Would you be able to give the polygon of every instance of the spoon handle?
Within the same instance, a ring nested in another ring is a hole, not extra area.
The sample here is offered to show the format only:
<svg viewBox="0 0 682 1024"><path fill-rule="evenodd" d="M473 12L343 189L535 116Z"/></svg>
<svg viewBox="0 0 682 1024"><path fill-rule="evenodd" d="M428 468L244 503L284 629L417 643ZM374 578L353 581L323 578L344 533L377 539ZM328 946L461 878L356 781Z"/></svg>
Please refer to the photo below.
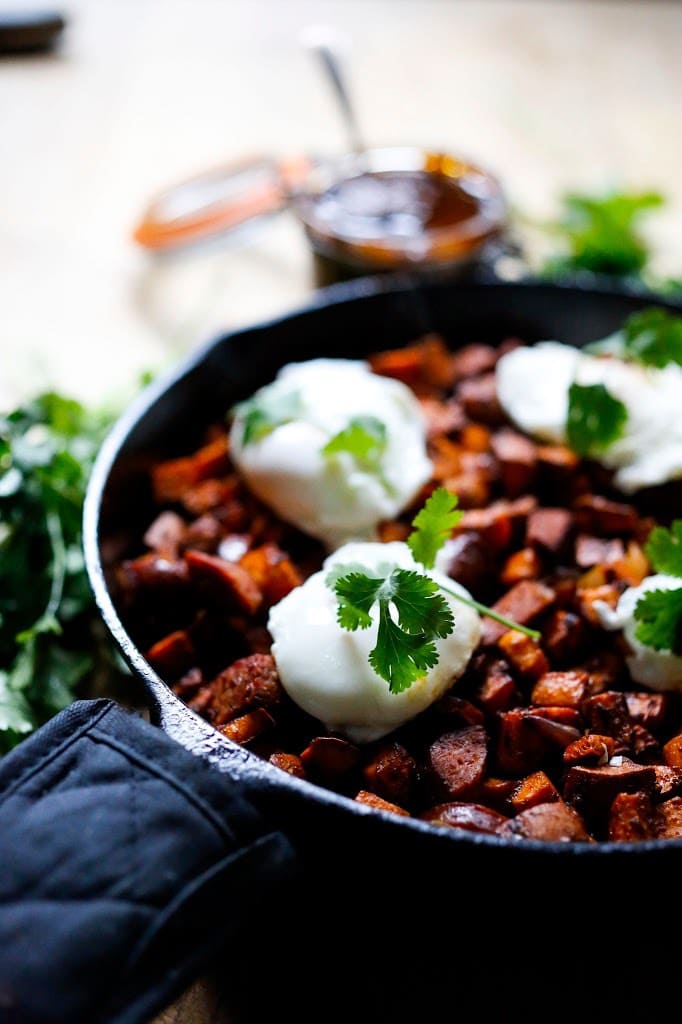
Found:
<svg viewBox="0 0 682 1024"><path fill-rule="evenodd" d="M351 100L344 71L338 34L332 29L319 27L306 30L303 35L303 43L318 57L331 84L343 118L351 150L360 153L366 148L362 139L354 106Z"/></svg>

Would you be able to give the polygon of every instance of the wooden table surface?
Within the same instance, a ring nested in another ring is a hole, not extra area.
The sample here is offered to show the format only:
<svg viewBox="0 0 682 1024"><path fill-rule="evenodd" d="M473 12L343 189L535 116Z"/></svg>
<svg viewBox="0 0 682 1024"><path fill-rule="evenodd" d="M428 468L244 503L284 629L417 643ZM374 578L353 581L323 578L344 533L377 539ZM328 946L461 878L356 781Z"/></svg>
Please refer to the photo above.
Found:
<svg viewBox="0 0 682 1024"><path fill-rule="evenodd" d="M650 222L660 272L682 275L682 59L682 3L548 0L64 0L70 23L60 49L52 55L0 60L0 303L2 311L0 409L37 387L55 386L92 400L127 391L140 371L168 364L214 331L267 317L304 299L312 287L308 253L299 228L288 214L271 220L239 242L161 260L150 259L130 242L130 228L153 191L187 174L247 153L340 153L346 140L328 89L298 36L310 23L335 25L349 36L349 71L365 137L371 143L419 143L465 153L500 174L513 204L533 216L550 214L562 189L619 186L660 190L670 199L667 209ZM219 986L206 980L163 1016L164 1024L226 1021Z"/></svg>

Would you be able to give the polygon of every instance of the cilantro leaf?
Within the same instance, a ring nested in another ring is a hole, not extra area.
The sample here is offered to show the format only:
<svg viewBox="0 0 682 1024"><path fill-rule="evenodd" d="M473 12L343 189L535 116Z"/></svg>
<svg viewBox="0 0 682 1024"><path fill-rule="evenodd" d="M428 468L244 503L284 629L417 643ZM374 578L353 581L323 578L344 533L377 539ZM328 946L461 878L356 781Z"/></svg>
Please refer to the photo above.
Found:
<svg viewBox="0 0 682 1024"><path fill-rule="evenodd" d="M385 423L373 416L352 417L347 427L336 434L322 449L323 455L332 455L343 451L351 454L358 463L376 464L385 451L387 440L387 433Z"/></svg>
<svg viewBox="0 0 682 1024"><path fill-rule="evenodd" d="M635 359L644 365L662 368L672 362L682 366L682 316L676 316L661 308L652 307L630 316L620 332L624 357Z"/></svg>
<svg viewBox="0 0 682 1024"><path fill-rule="evenodd" d="M636 274L644 269L649 259L649 249L639 230L639 223L643 216L663 205L664 198L656 192L639 193L612 193L601 196L571 193L564 197L563 210L558 223L552 226L553 232L561 239L566 255L550 260L545 269L546 273L552 275L583 270L599 273L618 275Z"/></svg>
<svg viewBox="0 0 682 1024"><path fill-rule="evenodd" d="M352 569L344 575L327 578L327 585L333 589L339 601L337 619L341 628L353 631L367 628L372 624L371 609L378 602L379 620L376 645L369 654L369 661L375 672L389 683L390 692L399 694L437 663L438 657L434 639L447 637L455 627L453 615L436 582L418 572L389 566L383 576L375 576Z"/></svg>
<svg viewBox="0 0 682 1024"><path fill-rule="evenodd" d="M359 416L351 419L348 426L332 437L322 449L322 455L329 459L342 452L348 453L360 469L377 477L389 494L393 492L393 487L386 479L382 470L381 461L387 449L387 432L385 424L374 416Z"/></svg>
<svg viewBox="0 0 682 1024"><path fill-rule="evenodd" d="M651 590L642 595L635 606L634 617L639 624L635 633L636 638L644 644L656 650L671 651L675 654L682 655L682 587L670 590Z"/></svg>
<svg viewBox="0 0 682 1024"><path fill-rule="evenodd" d="M603 384L583 385L573 382L569 390L568 414L566 427L568 444L578 455L587 456L601 452L622 436L627 417L627 408L620 400L612 396Z"/></svg>
<svg viewBox="0 0 682 1024"><path fill-rule="evenodd" d="M646 554L656 572L682 577L682 519L673 520L670 530L660 526L655 527L651 532L644 548Z"/></svg>
<svg viewBox="0 0 682 1024"><path fill-rule="evenodd" d="M277 427L293 421L301 415L302 404L299 392L279 392L269 387L262 389L251 398L235 406L233 413L242 420L242 444L246 445L257 442L272 433Z"/></svg>
<svg viewBox="0 0 682 1024"><path fill-rule="evenodd" d="M384 580L358 571L352 571L344 575L338 576L331 584L336 593L338 600L337 621L342 628L351 631L368 628L373 622L369 613L372 606L376 601ZM327 584L330 585L330 577L327 577Z"/></svg>
<svg viewBox="0 0 682 1024"><path fill-rule="evenodd" d="M407 543L415 559L429 569L434 566L437 553L448 538L464 514L457 509L458 499L456 495L441 486L433 492L413 521L414 530L408 538Z"/></svg>

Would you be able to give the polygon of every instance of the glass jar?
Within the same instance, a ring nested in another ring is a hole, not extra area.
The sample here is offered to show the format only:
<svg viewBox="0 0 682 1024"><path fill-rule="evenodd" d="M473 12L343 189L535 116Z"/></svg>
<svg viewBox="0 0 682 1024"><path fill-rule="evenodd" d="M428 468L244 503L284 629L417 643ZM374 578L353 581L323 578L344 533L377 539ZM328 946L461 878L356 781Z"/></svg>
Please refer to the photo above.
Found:
<svg viewBox="0 0 682 1024"><path fill-rule="evenodd" d="M506 226L506 206L500 184L492 174L454 155L412 147L386 147L350 154L335 161L316 162L292 196L293 206L302 223L314 255L316 283L321 285L371 273L411 269L423 274L449 272L457 274L482 262L488 262Z"/></svg>

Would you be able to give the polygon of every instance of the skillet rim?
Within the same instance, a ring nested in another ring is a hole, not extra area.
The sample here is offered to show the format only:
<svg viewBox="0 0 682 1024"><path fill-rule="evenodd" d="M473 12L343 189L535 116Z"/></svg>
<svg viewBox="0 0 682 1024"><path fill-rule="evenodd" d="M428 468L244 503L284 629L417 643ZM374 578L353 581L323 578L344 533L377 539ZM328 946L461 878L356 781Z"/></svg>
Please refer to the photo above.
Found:
<svg viewBox="0 0 682 1024"><path fill-rule="evenodd" d="M513 851L516 856L564 855L620 858L655 853L673 854L682 848L682 838L645 840L631 843L601 842L567 842L509 838L449 828L371 808L308 781L292 777L226 737L181 701L148 663L122 623L106 582L99 544L101 506L107 483L129 436L154 405L223 343L275 328L289 321L382 294L401 296L414 288L414 276L402 273L355 279L315 291L306 303L262 321L212 336L146 386L118 417L101 446L88 483L83 512L83 545L89 582L100 615L128 665L142 683L150 699L152 720L179 742L247 786L269 793L325 805L357 818L382 823L398 836L406 830L446 849L444 843ZM682 304L631 281L619 282L586 272L552 282L530 276L518 281L505 281L486 271L461 283L466 287L515 291L519 289L562 294L587 292L605 299L629 298L643 302L649 301L679 313ZM430 287L457 289L459 282L447 279L425 282ZM184 739L177 736L174 717L180 718Z"/></svg>

